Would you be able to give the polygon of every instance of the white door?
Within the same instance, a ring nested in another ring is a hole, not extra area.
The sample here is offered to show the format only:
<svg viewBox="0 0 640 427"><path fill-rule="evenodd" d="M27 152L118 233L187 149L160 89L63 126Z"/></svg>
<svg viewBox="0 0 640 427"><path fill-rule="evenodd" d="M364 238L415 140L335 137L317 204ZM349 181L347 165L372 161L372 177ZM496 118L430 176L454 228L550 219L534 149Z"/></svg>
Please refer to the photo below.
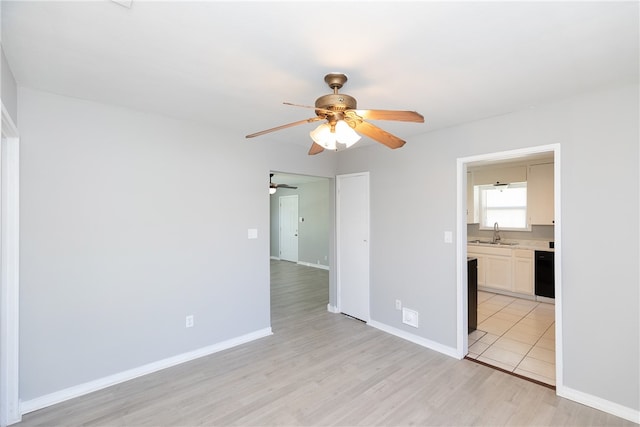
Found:
<svg viewBox="0 0 640 427"><path fill-rule="evenodd" d="M356 174L342 175L337 176L336 186L337 200L336 206L337 210L336 224L337 228L337 268L338 308L343 313L366 322L369 318L369 177L369 173L360 173Z"/></svg>
<svg viewBox="0 0 640 427"><path fill-rule="evenodd" d="M283 196L279 198L280 237L279 241L280 245L280 259L294 262L298 261L298 195L292 195L290 196Z"/></svg>
<svg viewBox="0 0 640 427"><path fill-rule="evenodd" d="M0 204L0 245L1 249L0 264L0 400L0 425L9 425L21 421L19 393L19 317L18 313L19 305L19 243L18 239L19 197L19 142L17 130L3 108L1 131L2 136L0 148L0 191L2 200Z"/></svg>

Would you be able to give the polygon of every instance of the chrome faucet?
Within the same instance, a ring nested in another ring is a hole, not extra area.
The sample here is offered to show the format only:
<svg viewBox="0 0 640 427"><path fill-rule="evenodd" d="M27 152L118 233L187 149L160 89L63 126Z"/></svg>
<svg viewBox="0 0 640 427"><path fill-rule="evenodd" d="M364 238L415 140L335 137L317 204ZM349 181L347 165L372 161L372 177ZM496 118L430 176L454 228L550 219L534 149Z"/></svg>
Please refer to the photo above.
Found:
<svg viewBox="0 0 640 427"><path fill-rule="evenodd" d="M495 222L494 224L493 243L498 243L501 239L499 232L500 232L498 222Z"/></svg>

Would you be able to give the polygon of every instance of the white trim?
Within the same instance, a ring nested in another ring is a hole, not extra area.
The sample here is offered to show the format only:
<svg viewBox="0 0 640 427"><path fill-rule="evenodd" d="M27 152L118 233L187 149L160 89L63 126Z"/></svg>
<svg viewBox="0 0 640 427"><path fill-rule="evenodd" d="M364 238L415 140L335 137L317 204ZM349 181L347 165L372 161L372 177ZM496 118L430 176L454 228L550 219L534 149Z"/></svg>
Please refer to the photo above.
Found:
<svg viewBox="0 0 640 427"><path fill-rule="evenodd" d="M605 399L564 386L560 387L556 387L556 391L558 396L572 400L585 405L608 413L635 423L640 425L640 411L609 401Z"/></svg>
<svg viewBox="0 0 640 427"><path fill-rule="evenodd" d="M329 266L324 265L320 264L309 263L307 262L298 261L297 264L300 265L310 267L317 268L325 270L329 270L330 269Z"/></svg>
<svg viewBox="0 0 640 427"><path fill-rule="evenodd" d="M457 342L456 353L458 358L462 358L468 353L467 282L467 253L466 194L467 164L472 162L514 159L528 155L546 152L554 152L554 212L555 225L554 230L555 250L555 312L556 346L555 350L556 358L556 390L561 389L563 385L562 308L562 289L561 254L562 248L561 235L561 168L560 143L551 144L514 150L473 156L457 159L457 209L456 213L457 225L456 253L457 257L456 281L457 305Z"/></svg>
<svg viewBox="0 0 640 427"><path fill-rule="evenodd" d="M330 303L328 304L327 305L327 311L335 314L341 313L340 312L337 307L338 306L332 305Z"/></svg>
<svg viewBox="0 0 640 427"><path fill-rule="evenodd" d="M3 103L0 102L2 110L2 123L1 127L3 136L9 138L18 138L19 136L18 128L17 127Z"/></svg>
<svg viewBox="0 0 640 427"><path fill-rule="evenodd" d="M99 390L146 375L224 350L261 338L272 335L272 329L269 327L263 329L206 347L148 364L139 367L106 377L68 388L43 396L28 401L22 402L21 409L23 414L38 410L55 404Z"/></svg>
<svg viewBox="0 0 640 427"><path fill-rule="evenodd" d="M2 104L1 134L2 138L1 151L1 175L0 179L2 195L1 212L1 242L2 252L0 258L1 267L0 286L0 329L0 425L5 426L21 421L21 417L19 397L19 137L17 128L4 105Z"/></svg>
<svg viewBox="0 0 640 427"><path fill-rule="evenodd" d="M275 256L270 256L270 259L273 260L280 261L280 258Z"/></svg>
<svg viewBox="0 0 640 427"><path fill-rule="evenodd" d="M468 304L467 285L467 230L466 207L467 177L467 162L459 158L457 162L456 172L457 176L456 221L457 226L456 235L456 256L458 261L456 271L456 294L458 303L456 316L457 322L456 353L456 358L463 359L468 352L468 323L467 308Z"/></svg>
<svg viewBox="0 0 640 427"><path fill-rule="evenodd" d="M417 344L421 346L438 352L454 358L461 359L458 355L457 349L452 347L446 346L436 342L399 329L376 321L371 320L366 324L387 333Z"/></svg>
<svg viewBox="0 0 640 427"><path fill-rule="evenodd" d="M564 387L563 351L563 313L562 309L563 305L562 268L562 250L563 244L562 239L561 200L561 148L560 144L554 144L553 148L554 154L554 274L555 292L554 290L555 308L555 326L556 382L556 393Z"/></svg>

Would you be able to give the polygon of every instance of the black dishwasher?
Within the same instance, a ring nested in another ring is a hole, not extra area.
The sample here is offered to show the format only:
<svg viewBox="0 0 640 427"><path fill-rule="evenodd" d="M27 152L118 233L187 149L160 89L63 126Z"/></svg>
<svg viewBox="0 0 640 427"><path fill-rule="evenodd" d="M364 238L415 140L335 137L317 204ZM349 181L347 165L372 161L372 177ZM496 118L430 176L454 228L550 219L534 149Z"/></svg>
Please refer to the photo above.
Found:
<svg viewBox="0 0 640 427"><path fill-rule="evenodd" d="M554 257L554 252L544 251L535 251L535 295L551 298L555 298L555 280Z"/></svg>

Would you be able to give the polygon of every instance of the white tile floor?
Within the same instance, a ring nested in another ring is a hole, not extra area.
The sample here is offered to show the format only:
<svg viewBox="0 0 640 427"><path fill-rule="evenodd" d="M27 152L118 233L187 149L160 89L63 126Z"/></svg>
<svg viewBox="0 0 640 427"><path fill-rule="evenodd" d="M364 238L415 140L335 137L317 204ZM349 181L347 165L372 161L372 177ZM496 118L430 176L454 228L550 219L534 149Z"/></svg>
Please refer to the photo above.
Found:
<svg viewBox="0 0 640 427"><path fill-rule="evenodd" d="M553 304L539 302L486 292L478 291L478 329L469 334L469 350L468 357L550 385L555 386L555 308Z"/></svg>

